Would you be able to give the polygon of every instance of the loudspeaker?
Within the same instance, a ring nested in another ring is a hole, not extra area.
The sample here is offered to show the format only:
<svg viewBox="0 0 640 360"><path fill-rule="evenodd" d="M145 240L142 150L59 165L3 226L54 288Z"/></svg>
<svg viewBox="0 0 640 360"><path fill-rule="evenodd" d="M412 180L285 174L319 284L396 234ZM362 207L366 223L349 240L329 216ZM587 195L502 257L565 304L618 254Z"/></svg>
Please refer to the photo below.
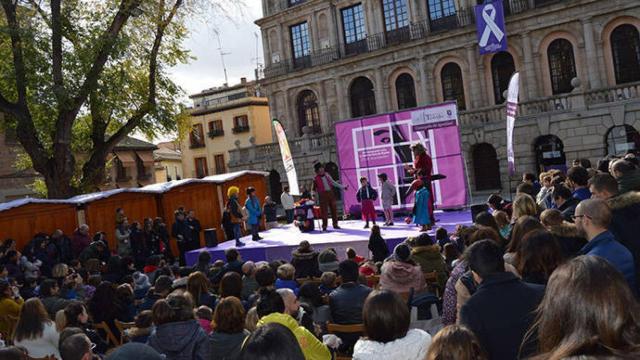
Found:
<svg viewBox="0 0 640 360"><path fill-rule="evenodd" d="M489 208L487 204L472 204L470 208L471 210L472 222L475 222L475 219L478 214L489 210Z"/></svg>
<svg viewBox="0 0 640 360"><path fill-rule="evenodd" d="M206 247L216 247L218 244L216 229L214 228L210 228L204 230L205 241Z"/></svg>

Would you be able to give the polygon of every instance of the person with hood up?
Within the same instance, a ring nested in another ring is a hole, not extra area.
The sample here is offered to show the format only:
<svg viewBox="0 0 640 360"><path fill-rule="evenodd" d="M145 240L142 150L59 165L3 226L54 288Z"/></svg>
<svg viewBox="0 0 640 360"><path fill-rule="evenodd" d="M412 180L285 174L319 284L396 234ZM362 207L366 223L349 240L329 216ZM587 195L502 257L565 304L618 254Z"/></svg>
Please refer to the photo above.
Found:
<svg viewBox="0 0 640 360"><path fill-rule="evenodd" d="M393 291L399 293L405 293L413 289L416 294L425 289L426 285L424 275L420 266L415 264L411 259L411 251L408 245L401 243L395 247L393 257L384 263L381 270L380 285L380 289Z"/></svg>
<svg viewBox="0 0 640 360"><path fill-rule="evenodd" d="M440 289L444 289L448 277L446 264L440 252L440 247L438 244L434 244L431 238L428 234L424 233L416 238L415 245L411 251L411 260L412 260L421 267L423 273L429 273L434 271L437 273L438 285Z"/></svg>
<svg viewBox="0 0 640 360"><path fill-rule="evenodd" d="M313 249L307 240L302 240L297 249L292 252L292 258L291 263L295 268L295 278L299 278L316 277L320 276L318 260L319 253Z"/></svg>
<svg viewBox="0 0 640 360"><path fill-rule="evenodd" d="M234 186L228 187L227 193L228 199L225 210L229 215L229 221L232 225L232 229L235 240L235 247L241 247L245 245L244 243L240 242L241 232L241 225L243 221L243 216L240 210L240 206L238 200L239 187Z"/></svg>
<svg viewBox="0 0 640 360"><path fill-rule="evenodd" d="M258 327L271 323L277 323L283 325L293 332L301 348L306 360L330 360L332 357L328 348L310 332L304 327L299 325L297 321L291 316L285 313L285 306L284 301L280 294L273 290L267 289L261 291L259 300L256 307L259 318Z"/></svg>
<svg viewBox="0 0 640 360"><path fill-rule="evenodd" d="M156 326L156 328L149 337L147 344L160 353L165 355L167 360L210 360L212 356L211 346L208 337L194 316L192 303L189 298L183 295L169 295L166 300L159 300L153 307L153 321Z"/></svg>

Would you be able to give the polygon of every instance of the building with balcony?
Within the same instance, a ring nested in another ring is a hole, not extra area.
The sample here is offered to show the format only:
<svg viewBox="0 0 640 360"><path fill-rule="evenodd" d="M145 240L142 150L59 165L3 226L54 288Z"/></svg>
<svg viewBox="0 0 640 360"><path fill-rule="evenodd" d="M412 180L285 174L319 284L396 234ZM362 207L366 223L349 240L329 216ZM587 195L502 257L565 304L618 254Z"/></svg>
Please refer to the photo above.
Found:
<svg viewBox="0 0 640 360"><path fill-rule="evenodd" d="M184 176L198 178L210 175L226 173L228 169L229 151L242 147L267 144L273 141L267 98L261 95L260 91L255 82L248 82L243 77L240 84L233 86L224 86L205 90L189 97L193 100L193 106L191 110L191 130L187 136L180 140L183 172Z"/></svg>
<svg viewBox="0 0 640 360"><path fill-rule="evenodd" d="M155 179L156 183L160 183L175 180L180 180L183 178L182 167L182 155L179 147L177 143L172 141L173 142L163 142L156 145L158 147L153 153L155 164Z"/></svg>
<svg viewBox="0 0 640 360"><path fill-rule="evenodd" d="M112 165L106 169L106 180L104 185L99 188L103 189L140 187L155 183L155 168L154 151L159 148L151 143L142 140L127 136L115 146L107 161Z"/></svg>
<svg viewBox="0 0 640 360"><path fill-rule="evenodd" d="M457 100L463 150L472 194L508 189L509 180L506 153L505 91L513 71L520 71L521 87L514 139L517 170L533 172L563 164L577 157L586 157L594 161L607 155L620 154L640 148L640 2L636 0L504 0L508 51L480 56L478 47L473 7L479 0L347 0L325 1L262 0L264 17L256 21L261 29L266 62L261 87L269 97L271 114L282 121L291 142L299 179L303 182L311 180L313 161L337 163L333 130L335 121L452 100ZM232 170L248 168L272 171L274 178L284 173L277 144L240 148L231 152ZM271 188L278 190L274 180Z"/></svg>

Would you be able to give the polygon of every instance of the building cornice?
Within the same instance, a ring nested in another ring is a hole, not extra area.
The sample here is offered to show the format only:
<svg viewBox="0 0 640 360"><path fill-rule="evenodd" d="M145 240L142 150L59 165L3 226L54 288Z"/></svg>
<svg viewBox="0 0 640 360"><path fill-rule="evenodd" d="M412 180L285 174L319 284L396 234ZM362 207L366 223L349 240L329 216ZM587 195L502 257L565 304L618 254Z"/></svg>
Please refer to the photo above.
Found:
<svg viewBox="0 0 640 360"><path fill-rule="evenodd" d="M252 106L268 106L268 100L252 99L252 100L220 106L212 108L205 108L193 110L191 112L191 116L198 116L216 113L232 109L247 107Z"/></svg>

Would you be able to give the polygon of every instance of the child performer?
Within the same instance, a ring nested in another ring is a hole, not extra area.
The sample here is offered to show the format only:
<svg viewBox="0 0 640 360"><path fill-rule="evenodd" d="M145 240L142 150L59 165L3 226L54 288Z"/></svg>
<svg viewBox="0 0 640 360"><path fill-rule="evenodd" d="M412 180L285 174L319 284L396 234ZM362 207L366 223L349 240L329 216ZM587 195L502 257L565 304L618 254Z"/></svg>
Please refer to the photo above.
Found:
<svg viewBox="0 0 640 360"><path fill-rule="evenodd" d="M365 229L369 228L369 221L373 221L373 225L376 225L376 215L375 211L374 202L377 198L378 194L370 185L366 177L361 177L360 180L361 186L356 195L357 199L362 205L362 216L366 223L364 227Z"/></svg>

